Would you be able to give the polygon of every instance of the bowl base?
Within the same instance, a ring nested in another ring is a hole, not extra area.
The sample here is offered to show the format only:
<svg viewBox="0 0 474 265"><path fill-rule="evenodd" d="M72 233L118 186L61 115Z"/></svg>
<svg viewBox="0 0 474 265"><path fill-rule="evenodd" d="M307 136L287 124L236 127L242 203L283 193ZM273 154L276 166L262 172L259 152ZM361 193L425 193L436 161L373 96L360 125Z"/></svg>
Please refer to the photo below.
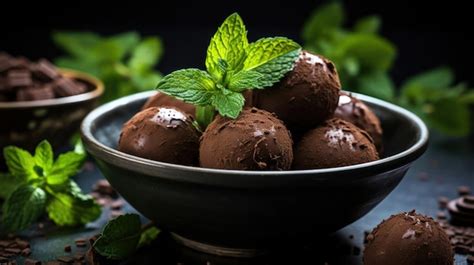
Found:
<svg viewBox="0 0 474 265"><path fill-rule="evenodd" d="M181 236L175 233L171 232L171 236L177 243L195 250L201 252L219 256L231 257L244 258L250 258L262 255L266 253L266 250L256 249L241 249L224 247L212 245L195 241Z"/></svg>

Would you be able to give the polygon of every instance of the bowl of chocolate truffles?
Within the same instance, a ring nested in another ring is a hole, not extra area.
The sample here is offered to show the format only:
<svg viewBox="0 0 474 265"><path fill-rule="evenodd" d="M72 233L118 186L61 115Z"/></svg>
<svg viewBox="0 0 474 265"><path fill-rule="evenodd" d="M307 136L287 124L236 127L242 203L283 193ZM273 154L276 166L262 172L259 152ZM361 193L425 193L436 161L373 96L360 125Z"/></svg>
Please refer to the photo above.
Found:
<svg viewBox="0 0 474 265"><path fill-rule="evenodd" d="M46 139L57 147L67 142L73 133L77 132L81 122L85 115L96 106L104 88L102 82L85 73L64 69L58 69L46 59L42 59L33 62L24 57L14 57L5 53L0 53L0 116L2 120L2 126L0 126L0 151L7 145L13 145L28 149L34 148L40 141Z"/></svg>
<svg viewBox="0 0 474 265"><path fill-rule="evenodd" d="M400 182L412 163L425 152L428 141L428 129L418 117L405 109L375 98L342 90L335 64L324 57L304 50L296 43L284 37L264 38L247 44L246 31L239 16L233 13L223 24L212 39L207 52L206 71L197 69L184 69L173 72L163 78L157 86L158 90L131 95L106 104L94 110L85 118L81 128L82 137L87 151L95 158L100 169L116 190L141 213L156 222L163 229L169 231L178 242L200 251L229 256L253 256L265 249L286 244L303 244L313 241L316 237L334 232L364 216L387 196Z"/></svg>

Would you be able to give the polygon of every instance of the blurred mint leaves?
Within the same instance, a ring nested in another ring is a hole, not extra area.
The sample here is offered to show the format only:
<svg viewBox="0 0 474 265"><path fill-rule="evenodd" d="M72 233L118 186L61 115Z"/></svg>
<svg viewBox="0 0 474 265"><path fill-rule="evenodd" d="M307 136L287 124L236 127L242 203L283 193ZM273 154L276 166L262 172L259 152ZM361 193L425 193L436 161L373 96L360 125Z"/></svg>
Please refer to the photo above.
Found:
<svg viewBox="0 0 474 265"><path fill-rule="evenodd" d="M456 84L454 74L450 68L442 67L430 70L412 77L402 83L401 87L397 90L389 74L397 54L396 46L378 33L382 23L380 17L374 15L361 18L350 28L344 28L345 13L342 4L334 1L315 10L304 26L302 33L304 48L323 55L333 61L336 65L344 88L348 90L365 94L393 102L414 111L431 127L447 135L462 136L469 134L470 122L470 105L474 103L474 90L469 90L465 84Z"/></svg>
<svg viewBox="0 0 474 265"><path fill-rule="evenodd" d="M86 155L79 146L73 151L60 154L55 160L51 145L47 141L43 141L37 146L34 154L14 146L8 146L4 148L3 153L9 172L4 174L0 174L0 186L2 190L0 197L6 199L3 205L3 214L0 224L2 231L20 231L27 228L46 212L51 220L61 226L73 226L87 223L95 220L100 216L101 210L91 196L83 194L80 188L71 178L77 174L83 165Z"/></svg>
<svg viewBox="0 0 474 265"><path fill-rule="evenodd" d="M293 69L294 63L298 57L301 49L300 45L293 41L284 37L262 38L253 43L249 43L247 37L247 31L241 17L236 13L232 13L223 23L212 38L208 47L206 61L206 71L197 69L184 69L173 72L166 76L158 83L157 90L197 106L197 120L204 129L211 119L215 109L220 115L236 119L243 108L245 100L241 92L247 89L261 89L268 87L277 82L289 71Z"/></svg>
<svg viewBox="0 0 474 265"><path fill-rule="evenodd" d="M60 67L75 69L90 73L103 81L106 88L101 101L106 102L123 96L142 91L153 89L161 78L161 74L153 69L161 58L163 51L163 46L161 40L156 37L146 37L142 38L137 32L127 32L108 37L104 37L92 32L55 32L52 37L56 45L63 49L68 56L57 58L54 63Z"/></svg>

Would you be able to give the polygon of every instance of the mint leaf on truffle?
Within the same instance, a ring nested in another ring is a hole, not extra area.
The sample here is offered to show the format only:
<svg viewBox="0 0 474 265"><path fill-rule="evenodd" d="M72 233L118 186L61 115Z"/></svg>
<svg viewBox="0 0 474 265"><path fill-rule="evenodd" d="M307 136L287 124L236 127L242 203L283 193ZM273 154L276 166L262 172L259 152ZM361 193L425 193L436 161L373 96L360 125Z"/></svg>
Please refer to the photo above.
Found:
<svg viewBox="0 0 474 265"><path fill-rule="evenodd" d="M226 94L222 93L217 93L213 95L212 100L212 104L218 111L220 115L230 117L234 119L238 117L243 107L245 100L242 94L235 92L231 91L227 91Z"/></svg>
<svg viewBox="0 0 474 265"><path fill-rule="evenodd" d="M93 246L97 253L109 259L118 260L128 257L135 252L141 236L141 223L138 215L134 214L127 214L118 217L110 221L104 228L99 238L95 242Z"/></svg>
<svg viewBox="0 0 474 265"><path fill-rule="evenodd" d="M260 80L260 85L255 88L262 88L270 86L279 81L285 74L293 69L294 64L298 57L301 49L300 45L289 39L282 37L277 37L273 38L263 38L249 45L247 57L244 62L244 70L253 70L262 74L264 76Z"/></svg>
<svg viewBox="0 0 474 265"><path fill-rule="evenodd" d="M178 70L166 76L158 83L157 88L159 90L166 94L173 96L186 102L198 105L210 105L212 96L215 90L215 84L211 76L206 72L198 69L194 69L186 69Z"/></svg>
<svg viewBox="0 0 474 265"><path fill-rule="evenodd" d="M2 226L9 231L16 231L25 229L38 219L41 214L43 213L46 201L46 193L42 189L28 185L22 185L15 190L8 198L3 206L3 211Z"/></svg>
<svg viewBox="0 0 474 265"><path fill-rule="evenodd" d="M237 13L232 13L223 23L212 38L208 47L206 60L205 64L208 72L217 80L222 80L222 73L216 69L218 66L220 60L225 60L229 66L230 69L237 71L242 68L242 63L245 58L246 49L248 45L247 32L244 24L241 18Z"/></svg>
<svg viewBox="0 0 474 265"><path fill-rule="evenodd" d="M266 83L263 81L264 75L254 70L242 70L235 74L230 77L229 85L228 86L230 90L238 92L241 92L247 89L254 88L259 88Z"/></svg>

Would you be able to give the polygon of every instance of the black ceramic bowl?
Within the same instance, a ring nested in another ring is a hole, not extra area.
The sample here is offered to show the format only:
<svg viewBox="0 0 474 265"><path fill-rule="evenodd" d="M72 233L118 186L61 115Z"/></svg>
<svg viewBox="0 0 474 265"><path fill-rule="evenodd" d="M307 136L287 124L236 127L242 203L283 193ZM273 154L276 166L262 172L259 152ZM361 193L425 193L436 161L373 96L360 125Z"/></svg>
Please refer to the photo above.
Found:
<svg viewBox="0 0 474 265"><path fill-rule="evenodd" d="M0 132L0 152L6 145L15 145L26 149L31 150L41 141L46 139L55 147L59 147L70 139L71 135L77 132L84 117L93 109L97 106L98 101L104 90L104 86L101 81L88 74L74 70L60 69L61 73L65 76L82 83L88 87L88 92L73 96L45 100L14 102L0 102L0 115L1 119Z"/></svg>
<svg viewBox="0 0 474 265"><path fill-rule="evenodd" d="M210 169L177 165L148 160L119 152L116 148L123 123L139 111L146 99L156 92L146 92L125 97L102 106L90 113L84 120L81 130L86 148L96 160L101 171L119 193L140 212L174 234L177 239L186 245L209 252L226 255L249 255L256 254L251 249L267 248L277 244L311 241L317 235L333 232L355 221L366 214L386 197L399 183L413 162L425 152L428 141L428 130L422 121L412 113L392 104L368 96L353 94L371 106L381 119L384 131L385 158L373 162L344 167L309 170L260 172Z"/></svg>

